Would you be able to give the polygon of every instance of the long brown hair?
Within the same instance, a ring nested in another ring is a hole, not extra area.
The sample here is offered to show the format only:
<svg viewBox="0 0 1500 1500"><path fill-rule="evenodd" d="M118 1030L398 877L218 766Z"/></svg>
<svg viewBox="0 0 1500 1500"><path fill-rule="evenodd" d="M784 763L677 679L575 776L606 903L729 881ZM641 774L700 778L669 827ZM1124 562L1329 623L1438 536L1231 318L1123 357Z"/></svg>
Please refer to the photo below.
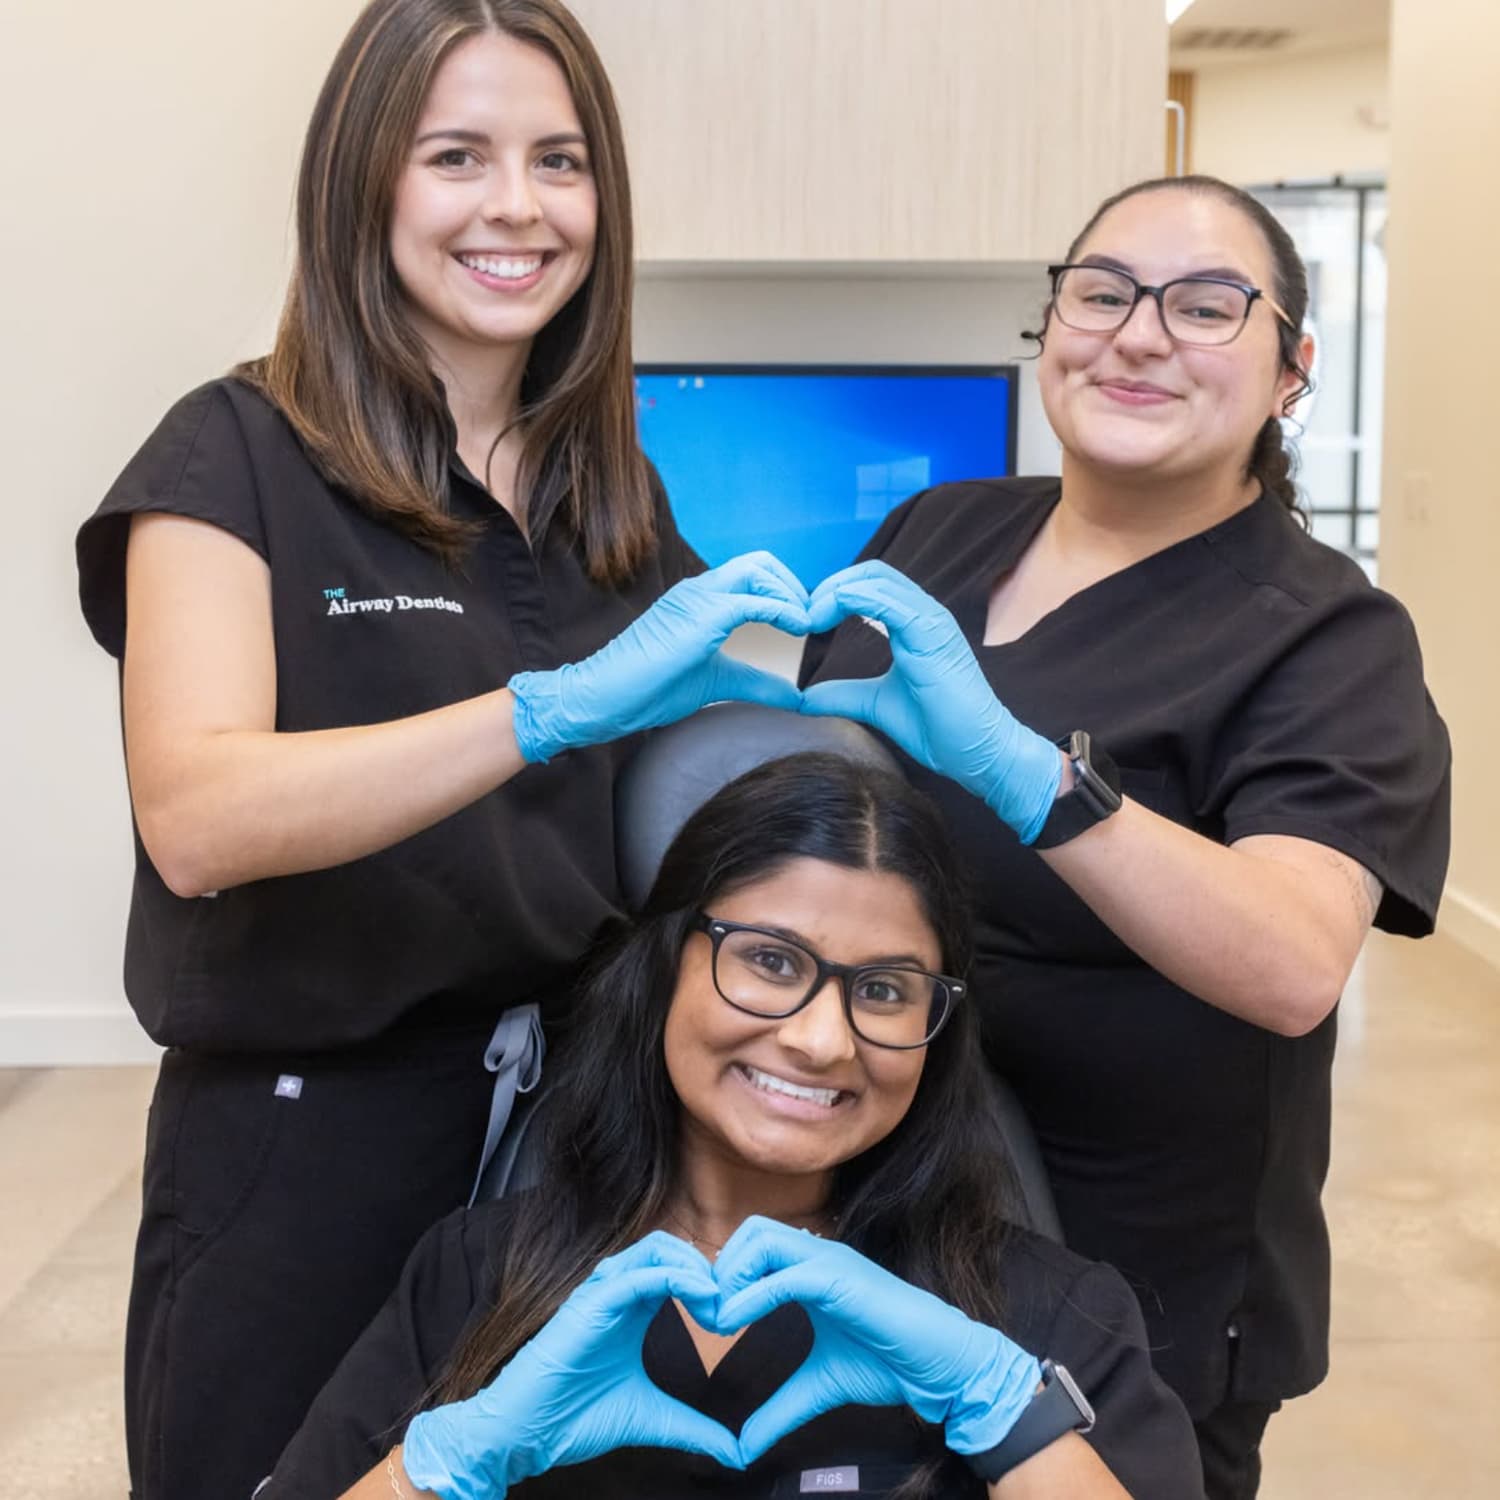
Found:
<svg viewBox="0 0 1500 1500"><path fill-rule="evenodd" d="M681 1108L662 1055L665 1022L693 917L717 899L801 858L896 874L910 885L939 942L945 972L964 975L972 954L969 898L937 808L899 776L827 754L799 754L762 765L728 784L689 819L670 847L639 919L594 971L569 1019L567 1048L552 1076L541 1189L516 1199L498 1257L493 1302L474 1324L428 1398L429 1403L462 1399L486 1384L604 1257L625 1248L658 1224L678 1179ZM874 1260L986 1322L998 1325L1004 1308L998 1257L1016 1201L1010 1158L989 1101L974 1009L964 1001L931 1044L911 1107L888 1136L836 1170L837 1235Z"/></svg>
<svg viewBox="0 0 1500 1500"><path fill-rule="evenodd" d="M594 581L613 585L631 577L656 543L648 465L638 446L631 358L632 222L628 173L618 112L602 63L580 24L559 0L371 0L344 39L320 92L305 139L296 195L297 258L275 343L269 355L238 370L283 412L322 471L372 512L452 562L461 557L473 527L449 513L446 496L451 420L425 349L403 312L404 296L392 263L389 232L396 188L433 76L455 46L486 31L499 31L547 53L564 73L587 140L599 204L594 263L581 289L535 338L521 391L522 451L517 478L533 539L557 516L572 530Z"/></svg>

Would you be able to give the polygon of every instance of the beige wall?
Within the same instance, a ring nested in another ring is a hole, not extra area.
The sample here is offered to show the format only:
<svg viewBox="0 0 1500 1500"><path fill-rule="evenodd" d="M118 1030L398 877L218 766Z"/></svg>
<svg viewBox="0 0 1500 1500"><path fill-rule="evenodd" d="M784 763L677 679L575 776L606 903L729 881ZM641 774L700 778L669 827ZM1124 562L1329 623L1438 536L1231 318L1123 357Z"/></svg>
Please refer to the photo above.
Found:
<svg viewBox="0 0 1500 1500"><path fill-rule="evenodd" d="M1495 417L1500 398L1500 300L1483 291L1460 308L1449 303L1458 258L1477 254L1482 288L1500 233L1500 194L1495 191L1500 153L1500 8L1491 0L1394 0L1391 78L1393 120L1389 232L1389 307L1381 559L1382 581L1406 602L1415 617L1427 659L1429 684L1453 734L1455 753L1454 849L1443 922L1454 933L1500 963L1500 785L1493 767L1500 736L1500 655L1496 651L1495 576L1500 559L1500 473L1494 459Z"/></svg>
<svg viewBox="0 0 1500 1500"><path fill-rule="evenodd" d="M1390 132L1382 127L1388 116L1387 51L1383 44L1352 49L1296 55L1276 62L1235 64L1199 69L1194 84L1192 168L1242 184L1385 172L1389 161Z"/></svg>
<svg viewBox="0 0 1500 1500"><path fill-rule="evenodd" d="M72 533L172 400L265 342L277 311L284 272L291 174L317 83L359 0L264 0L238 7L211 0L142 0L130 5L9 0L0 43L0 289L0 421L3 425L7 563L0 604L5 709L0 748L0 1064L72 1055L110 1057L144 1049L121 997L120 960L131 862L113 665L90 639L77 612Z"/></svg>

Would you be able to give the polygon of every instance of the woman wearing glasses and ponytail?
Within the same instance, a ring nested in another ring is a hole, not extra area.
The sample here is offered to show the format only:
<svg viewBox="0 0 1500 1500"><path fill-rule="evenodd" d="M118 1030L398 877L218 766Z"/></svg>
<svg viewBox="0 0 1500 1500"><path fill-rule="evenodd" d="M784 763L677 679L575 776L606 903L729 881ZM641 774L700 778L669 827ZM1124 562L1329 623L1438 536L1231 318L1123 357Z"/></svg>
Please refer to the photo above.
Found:
<svg viewBox="0 0 1500 1500"><path fill-rule="evenodd" d="M974 992L987 1051L1021 1097L1036 1127L1070 1246L1122 1269L1140 1297L1157 1366L1195 1418L1211 1500L1255 1494L1262 1432L1280 1402L1316 1386L1327 1370L1329 1245L1319 1199L1327 1163L1336 1006L1369 926L1416 937L1431 932L1447 861L1450 755L1408 615L1349 559L1310 538L1299 514L1280 422L1308 386L1307 274L1287 233L1251 196L1209 177L1139 183L1103 203L1051 274L1038 369L1043 404L1063 451L1061 477L951 484L915 497L890 515L860 561L814 594L816 638L804 660L805 710L855 717L882 731L917 763L913 775L946 811L978 895Z"/></svg>

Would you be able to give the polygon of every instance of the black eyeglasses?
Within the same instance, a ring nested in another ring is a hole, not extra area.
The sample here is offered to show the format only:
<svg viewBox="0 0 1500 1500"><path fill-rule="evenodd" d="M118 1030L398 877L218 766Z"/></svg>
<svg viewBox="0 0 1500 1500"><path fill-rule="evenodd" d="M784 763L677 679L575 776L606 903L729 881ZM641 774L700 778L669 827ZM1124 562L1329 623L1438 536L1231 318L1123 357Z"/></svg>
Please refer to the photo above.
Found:
<svg viewBox="0 0 1500 1500"><path fill-rule="evenodd" d="M846 1018L855 1035L874 1045L903 1051L928 1045L946 1023L967 986L958 979L899 964L843 965L825 960L804 945L774 931L697 914L693 929L708 934L713 944L712 963L714 983L719 995L738 1010L768 1019L783 1019L806 1007L832 976L839 980Z"/></svg>
<svg viewBox="0 0 1500 1500"><path fill-rule="evenodd" d="M1047 267L1053 286L1053 311L1064 325L1080 331L1104 333L1121 329L1144 297L1155 300L1164 330L1175 342L1199 346L1223 345L1233 341L1244 328L1255 302L1262 299L1287 326L1296 328L1289 316L1271 296L1255 286L1217 277L1181 277L1158 286L1144 285L1126 271L1095 264L1068 264Z"/></svg>

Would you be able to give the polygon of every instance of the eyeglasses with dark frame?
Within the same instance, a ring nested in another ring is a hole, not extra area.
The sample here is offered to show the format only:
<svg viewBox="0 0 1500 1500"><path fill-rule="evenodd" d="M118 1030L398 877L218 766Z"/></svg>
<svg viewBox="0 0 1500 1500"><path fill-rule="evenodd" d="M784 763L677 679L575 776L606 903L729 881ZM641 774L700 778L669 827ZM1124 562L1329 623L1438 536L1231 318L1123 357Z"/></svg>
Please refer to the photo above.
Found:
<svg viewBox="0 0 1500 1500"><path fill-rule="evenodd" d="M1083 332L1114 332L1125 325L1142 299L1149 297L1156 302L1162 327L1174 342L1198 346L1222 346L1235 340L1246 325L1255 302L1261 299L1286 326L1296 328L1288 314L1268 293L1250 284L1214 276L1181 277L1157 286L1140 283L1133 275L1119 268L1091 263L1053 265L1046 268L1053 285L1052 310L1065 326Z"/></svg>
<svg viewBox="0 0 1500 1500"><path fill-rule="evenodd" d="M716 990L725 1001L742 1012L768 1019L784 1019L808 1006L830 978L838 978L846 1020L857 1037L873 1045L896 1050L913 1050L928 1045L944 1027L967 988L962 980L902 964L843 965L826 960L802 943L774 930L723 920L699 911L692 928L708 935L712 943L712 972Z"/></svg>

